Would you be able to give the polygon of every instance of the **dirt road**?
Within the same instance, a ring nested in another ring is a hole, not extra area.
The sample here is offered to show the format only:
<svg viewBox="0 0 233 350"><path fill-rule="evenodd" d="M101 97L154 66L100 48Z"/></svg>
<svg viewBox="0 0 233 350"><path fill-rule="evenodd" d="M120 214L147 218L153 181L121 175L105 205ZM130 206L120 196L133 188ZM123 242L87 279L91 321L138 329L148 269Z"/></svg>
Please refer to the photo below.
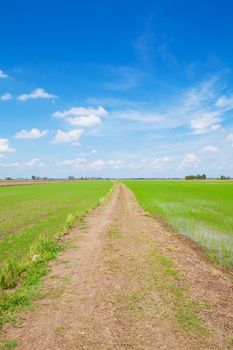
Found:
<svg viewBox="0 0 233 350"><path fill-rule="evenodd" d="M201 254L163 225L152 218L140 208L131 192L124 185L118 184L107 202L96 209L86 218L86 224L78 225L65 238L67 249L58 259L51 264L51 270L44 282L44 297L36 302L36 308L23 314L23 319L18 329L8 326L3 338L17 340L17 349L32 350L71 350L75 349L90 350L149 350L232 349L230 343L233 336L233 298L231 276L223 271L207 262Z"/></svg>

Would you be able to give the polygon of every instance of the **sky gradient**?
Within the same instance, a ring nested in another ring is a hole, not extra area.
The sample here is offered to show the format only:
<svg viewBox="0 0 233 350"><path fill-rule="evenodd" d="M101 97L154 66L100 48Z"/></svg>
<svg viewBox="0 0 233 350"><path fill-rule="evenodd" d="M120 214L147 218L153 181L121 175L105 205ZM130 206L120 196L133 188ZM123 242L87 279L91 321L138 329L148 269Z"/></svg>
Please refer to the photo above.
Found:
<svg viewBox="0 0 233 350"><path fill-rule="evenodd" d="M1 2L0 21L0 177L29 177L33 175L54 177L81 176L125 177L182 177L188 174L205 173L210 177L233 176L233 23L232 19L233 5L231 0L161 0L151 1L101 0L97 1L51 0L30 1L5 0Z"/></svg>

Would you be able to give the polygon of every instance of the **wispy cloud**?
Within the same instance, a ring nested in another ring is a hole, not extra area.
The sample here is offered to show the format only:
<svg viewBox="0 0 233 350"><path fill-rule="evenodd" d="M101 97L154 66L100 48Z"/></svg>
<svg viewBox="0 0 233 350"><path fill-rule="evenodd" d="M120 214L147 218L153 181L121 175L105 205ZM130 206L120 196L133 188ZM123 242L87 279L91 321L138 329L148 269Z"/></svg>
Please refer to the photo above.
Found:
<svg viewBox="0 0 233 350"><path fill-rule="evenodd" d="M40 132L40 130L36 128L31 128L33 129L29 130L24 129L20 131L15 134L15 138L20 139L36 139L41 138L47 135L49 131L48 129L42 130Z"/></svg>
<svg viewBox="0 0 233 350"><path fill-rule="evenodd" d="M20 163L20 162L1 163L0 164L0 168L15 168L19 169L32 168L45 168L46 166L46 164L44 162L37 158L36 158L29 161Z"/></svg>
<svg viewBox="0 0 233 350"><path fill-rule="evenodd" d="M118 170L122 168L124 164L122 160L118 159L112 160L105 160L99 159L94 161L89 164L89 168L93 170L100 170L104 168L104 167L109 168L116 170Z"/></svg>
<svg viewBox="0 0 233 350"><path fill-rule="evenodd" d="M195 167L197 164L199 160L199 158L194 154L188 153L190 154L186 154L183 159L181 163L180 167Z"/></svg>
<svg viewBox="0 0 233 350"><path fill-rule="evenodd" d="M206 147L202 148L201 153L206 154L215 153L219 151L219 148L215 146L211 145L207 145L209 146L204 146Z"/></svg>
<svg viewBox="0 0 233 350"><path fill-rule="evenodd" d="M80 169L83 168L86 163L86 159L82 157L76 157L78 158L65 160L58 162L59 167L60 166L65 166L72 167L76 169Z"/></svg>
<svg viewBox="0 0 233 350"><path fill-rule="evenodd" d="M228 142L232 144L232 148L233 146L233 133L232 133L228 135L226 139L226 142Z"/></svg>
<svg viewBox="0 0 233 350"><path fill-rule="evenodd" d="M25 101L31 99L52 99L57 98L57 96L53 94L47 92L42 88L38 88L36 89L30 93L26 94L24 94L20 95L16 98L21 101Z"/></svg>
<svg viewBox="0 0 233 350"><path fill-rule="evenodd" d="M169 41L168 37L160 34L156 29L156 24L152 14L146 18L143 29L140 35L136 39L134 43L134 47L138 55L139 59L145 70L153 71L157 64L161 64L161 63L167 67L177 65L177 60L171 50Z"/></svg>
<svg viewBox="0 0 233 350"><path fill-rule="evenodd" d="M10 93L6 93L0 96L0 100L3 101L11 100L13 97Z"/></svg>
<svg viewBox="0 0 233 350"><path fill-rule="evenodd" d="M220 129L222 123L226 117L226 114L233 109L232 94L222 96L223 89L218 74L209 79L204 81L196 86L185 89L182 93L175 96L172 96L171 101L175 100L178 102L169 105L169 99L166 107L156 107L152 110L146 109L140 106L137 108L126 108L123 110L116 110L113 112L115 118L122 119L134 122L146 124L154 124L154 128L159 129L171 129L179 127L183 127L186 128L186 132L195 135L199 135L213 132Z"/></svg>
<svg viewBox="0 0 233 350"><path fill-rule="evenodd" d="M8 74L6 73L2 70L0 70L0 79L5 79L9 78Z"/></svg>
<svg viewBox="0 0 233 350"><path fill-rule="evenodd" d="M221 124L220 123L222 120L218 111L209 112L205 112L203 111L198 117L191 120L190 125L191 129L193 130L193 134L200 135L211 131L215 131L221 128Z"/></svg>
<svg viewBox="0 0 233 350"><path fill-rule="evenodd" d="M163 167L167 167L169 163L173 160L173 158L168 156L164 156L164 157L154 159L150 164L150 167L155 170L159 170L165 168Z"/></svg>
<svg viewBox="0 0 233 350"><path fill-rule="evenodd" d="M100 84L100 87L107 90L114 91L122 91L129 90L136 87L140 86L142 79L144 75L141 71L133 67L129 66L109 66L111 67L106 67L108 81Z"/></svg>
<svg viewBox="0 0 233 350"><path fill-rule="evenodd" d="M40 160L42 159L35 158L31 160L22 164L22 166L26 167L31 168L37 167L42 168L46 167L46 164L42 161Z"/></svg>

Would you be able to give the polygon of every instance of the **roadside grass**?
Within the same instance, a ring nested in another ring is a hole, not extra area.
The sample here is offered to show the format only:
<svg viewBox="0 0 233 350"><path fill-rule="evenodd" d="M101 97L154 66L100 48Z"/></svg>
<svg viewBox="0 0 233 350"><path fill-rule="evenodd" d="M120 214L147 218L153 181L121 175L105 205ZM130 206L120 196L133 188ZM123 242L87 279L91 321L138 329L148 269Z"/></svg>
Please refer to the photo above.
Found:
<svg viewBox="0 0 233 350"><path fill-rule="evenodd" d="M138 315L139 318L146 309L158 314L158 312L161 319L171 318L170 310L174 313L183 330L199 335L207 335L209 332L199 316L199 312L206 307L195 301L188 296L188 287L180 275L178 270L174 268L171 260L166 258L157 251L156 248L152 248L152 249L145 258L148 265L146 274L140 278L141 282L139 287L132 292L124 294L125 302L125 306ZM160 296L154 299L152 296L155 289ZM181 286L179 286L179 281L182 281Z"/></svg>
<svg viewBox="0 0 233 350"><path fill-rule="evenodd" d="M208 332L207 328L203 324L201 320L198 315L199 311L207 307L206 305L199 303L188 297L188 286L186 282L185 282L177 269L173 267L172 260L165 257L157 252L156 248L153 248L151 254L152 259L151 261L152 269L154 269L156 264L161 263L162 267L161 271L163 276L169 281L162 286L163 291L168 292L172 297L172 299L177 309L176 313L179 321L181 324L184 330L194 332L198 334L207 334ZM175 276L169 280L168 276ZM179 282L181 282L181 286L179 286Z"/></svg>
<svg viewBox="0 0 233 350"><path fill-rule="evenodd" d="M229 268L233 268L233 214L232 210L233 204L233 182L195 181L175 181L149 180L137 181L132 180L123 182L135 193L137 199L143 208L146 211L161 218L179 232L191 238L206 250L207 256L212 260L222 264Z"/></svg>
<svg viewBox="0 0 233 350"><path fill-rule="evenodd" d="M0 344L0 350L6 350L13 349L17 347L17 341L15 340L6 340Z"/></svg>
<svg viewBox="0 0 233 350"><path fill-rule="evenodd" d="M91 210L98 205L102 197L106 196L112 185L110 181L94 181L88 182L68 183L43 185L0 188L0 221L7 221L7 212L9 212L11 217L7 225L8 229L15 226L15 221L24 223L18 231L7 234L2 231L2 239L0 239L0 325L1 328L5 322L17 322L17 317L18 311L25 307L30 307L32 300L40 295L41 278L48 272L47 262L53 259L59 255L67 245L61 243L59 239L80 219ZM37 220L32 224L26 224L28 202L33 197L35 208L35 217L37 217L38 211L36 204L36 197L39 203L42 197L44 202L43 212L47 211L48 215L43 216L42 220ZM51 202L56 210L51 213ZM64 209L64 204L69 202L69 206ZM12 213L16 209L15 220ZM11 202L8 197L12 197ZM18 205L14 204L18 201Z"/></svg>
<svg viewBox="0 0 233 350"><path fill-rule="evenodd" d="M133 232L131 236L123 233L116 227L112 227L108 232L106 243L107 261L110 272L119 276L121 281L124 277L127 282L126 289L122 288L117 298L114 308L120 312L116 317L122 314L122 310L130 314L135 321L143 319L143 316L150 314L150 319L156 317L165 322L169 320L175 324L179 324L183 331L191 333L204 338L209 335L209 331L199 316L200 311L204 310L207 306L202 303L195 301L188 295L189 287L184 278L174 266L172 260L167 258L157 249L155 240L149 237L147 233L142 233Z"/></svg>

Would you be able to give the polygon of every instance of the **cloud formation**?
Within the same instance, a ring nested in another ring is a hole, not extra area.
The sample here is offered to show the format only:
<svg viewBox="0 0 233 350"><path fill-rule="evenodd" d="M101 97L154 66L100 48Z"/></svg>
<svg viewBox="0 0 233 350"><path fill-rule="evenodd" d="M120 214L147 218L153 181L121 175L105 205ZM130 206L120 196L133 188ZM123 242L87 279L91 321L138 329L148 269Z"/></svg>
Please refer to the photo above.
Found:
<svg viewBox="0 0 233 350"><path fill-rule="evenodd" d="M17 99L21 101L25 101L31 99L52 99L57 98L57 96L53 94L51 94L47 92L42 88L37 88L32 92L28 94L23 94L18 96Z"/></svg>
<svg viewBox="0 0 233 350"><path fill-rule="evenodd" d="M0 163L0 167L3 168L15 168L19 169L32 168L42 168L46 167L46 164L44 162L37 158L36 158L29 161L22 163L18 162L4 163Z"/></svg>
<svg viewBox="0 0 233 350"><path fill-rule="evenodd" d="M15 134L15 138L20 139L36 139L41 138L47 135L49 131L50 130L46 129L41 131L40 130L36 128L31 128L33 129L29 130L24 129L20 131Z"/></svg>
<svg viewBox="0 0 233 350"><path fill-rule="evenodd" d="M0 70L0 79L5 79L9 78L8 74L7 74L2 70Z"/></svg>
<svg viewBox="0 0 233 350"><path fill-rule="evenodd" d="M215 153L218 152L219 148L215 146L209 145L205 147L201 150L201 153L207 154L211 153Z"/></svg>
<svg viewBox="0 0 233 350"><path fill-rule="evenodd" d="M181 167L187 167L185 166L191 167L189 166L194 167L196 165L199 160L197 156L194 154L188 153L190 154L186 154L183 159L181 163Z"/></svg>
<svg viewBox="0 0 233 350"><path fill-rule="evenodd" d="M0 96L0 100L3 101L11 100L13 97L10 93L6 93Z"/></svg>
<svg viewBox="0 0 233 350"><path fill-rule="evenodd" d="M24 163L23 166L26 167L30 168L37 167L41 168L46 167L45 163L42 161L40 160L42 159L35 158L29 161Z"/></svg>
<svg viewBox="0 0 233 350"><path fill-rule="evenodd" d="M73 145L77 145L79 144L78 141L83 132L83 130L81 129L73 129L67 132L59 129L59 130L56 131L53 141L51 142L55 144L69 143Z"/></svg>
<svg viewBox="0 0 233 350"><path fill-rule="evenodd" d="M93 108L87 107L89 108L81 107L74 107L68 110L62 112L58 111L53 114L54 117L59 119L63 119L72 126L89 127L95 126L101 123L101 118L108 115L108 112L101 106L97 107L99 108Z"/></svg>
<svg viewBox="0 0 233 350"><path fill-rule="evenodd" d="M167 166L173 159L173 158L168 156L164 156L164 157L154 159L150 164L150 167L155 170L159 170Z"/></svg>
<svg viewBox="0 0 233 350"><path fill-rule="evenodd" d="M9 141L9 140L5 138L0 138L0 153L15 152L15 149L11 147L10 148Z"/></svg>
<svg viewBox="0 0 233 350"><path fill-rule="evenodd" d="M221 128L221 124L227 117L227 113L233 110L233 97L231 93L222 95L223 89L220 76L216 75L194 86L187 88L181 93L172 96L170 104L169 101L161 107L156 107L152 109L145 108L145 105L139 103L138 106L127 108L127 107L123 110L114 110L112 113L114 119L120 119L141 124L144 129L153 127L162 130L180 128L185 128L187 133L194 135L201 135L217 131Z"/></svg>
<svg viewBox="0 0 233 350"><path fill-rule="evenodd" d="M77 169L82 168L83 168L83 167L86 163L86 159L82 157L78 157L74 159L65 160L58 163L58 165L67 167L67 166L69 167L73 167Z"/></svg>

